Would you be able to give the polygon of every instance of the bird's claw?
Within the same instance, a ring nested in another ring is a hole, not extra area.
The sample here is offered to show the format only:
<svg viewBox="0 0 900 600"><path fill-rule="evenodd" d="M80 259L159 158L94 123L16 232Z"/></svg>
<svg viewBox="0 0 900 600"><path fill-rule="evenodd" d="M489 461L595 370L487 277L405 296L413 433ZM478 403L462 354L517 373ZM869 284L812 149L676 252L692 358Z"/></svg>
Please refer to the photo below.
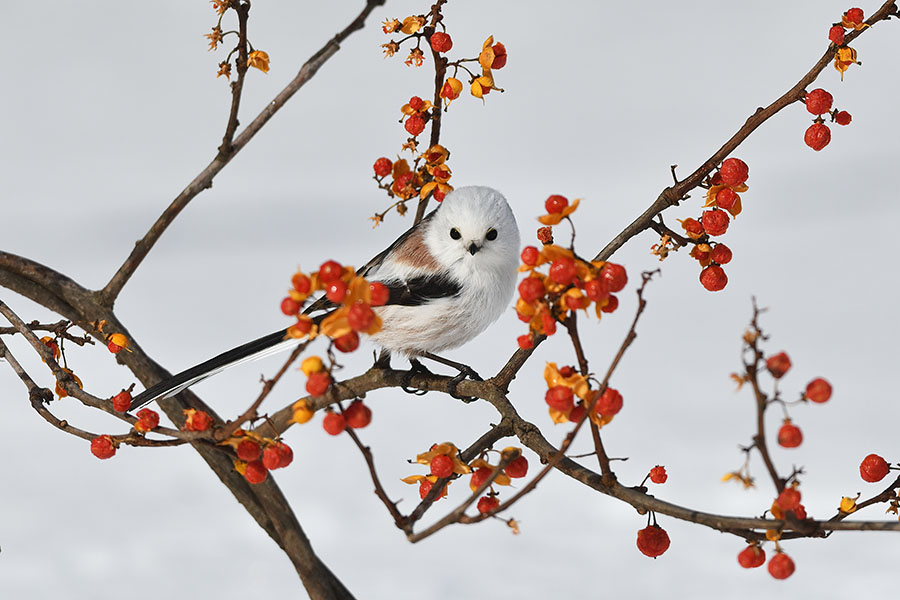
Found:
<svg viewBox="0 0 900 600"><path fill-rule="evenodd" d="M457 392L457 385L468 377L476 381L484 381L474 370L469 367L465 367L465 369L461 369L458 375L454 376L447 384L447 390L451 397L458 399L468 404L478 399L477 397L459 395Z"/></svg>
<svg viewBox="0 0 900 600"><path fill-rule="evenodd" d="M410 388L411 380L414 374L432 374L422 363L414 359L410 359L411 366L410 370L405 373L402 378L400 388L406 393L419 396L425 395L427 390L416 389Z"/></svg>

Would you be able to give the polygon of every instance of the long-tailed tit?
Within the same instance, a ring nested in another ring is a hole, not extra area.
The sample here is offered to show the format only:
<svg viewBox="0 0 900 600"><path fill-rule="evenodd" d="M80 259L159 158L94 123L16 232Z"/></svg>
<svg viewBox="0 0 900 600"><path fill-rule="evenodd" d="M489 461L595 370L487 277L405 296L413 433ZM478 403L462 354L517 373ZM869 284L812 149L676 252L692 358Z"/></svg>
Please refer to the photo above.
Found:
<svg viewBox="0 0 900 600"><path fill-rule="evenodd" d="M383 283L390 292L387 304L374 309L383 321L382 329L370 337L388 353L414 358L461 346L481 333L508 308L515 289L520 239L516 220L504 197L495 189L473 186L459 188L447 195L439 207L402 235L385 250L357 272L366 279ZM170 397L192 385L228 368L297 345L301 340L287 337L287 330L283 329L228 351L153 386L135 397L130 408L135 409L159 399ZM320 301L312 305L308 312L328 305Z"/></svg>

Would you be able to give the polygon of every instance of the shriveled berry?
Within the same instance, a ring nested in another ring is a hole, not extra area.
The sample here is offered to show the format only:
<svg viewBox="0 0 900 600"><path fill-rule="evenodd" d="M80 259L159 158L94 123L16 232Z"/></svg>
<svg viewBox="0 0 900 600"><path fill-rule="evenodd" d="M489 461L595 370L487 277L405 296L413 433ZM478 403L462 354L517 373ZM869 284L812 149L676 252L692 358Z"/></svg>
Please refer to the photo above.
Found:
<svg viewBox="0 0 900 600"><path fill-rule="evenodd" d="M554 243L553 242L552 227L546 226L537 229L536 234L537 238L541 243L546 245Z"/></svg>
<svg viewBox="0 0 900 600"><path fill-rule="evenodd" d="M576 274L576 267L573 259L566 257L561 257L553 261L549 270L550 279L556 283L563 285L567 285L571 284Z"/></svg>
<svg viewBox="0 0 900 600"><path fill-rule="evenodd" d="M326 287L326 297L334 303L341 303L347 294L348 288L347 284L342 279L338 279L328 283Z"/></svg>
<svg viewBox="0 0 900 600"><path fill-rule="evenodd" d="M520 456L508 464L505 469L506 474L511 478L521 478L526 476L528 469L528 461L524 456Z"/></svg>
<svg viewBox="0 0 900 600"><path fill-rule="evenodd" d="M863 480L872 483L882 480L889 473L889 464L880 456L876 454L870 454L863 459L860 465L860 474Z"/></svg>
<svg viewBox="0 0 900 600"><path fill-rule="evenodd" d="M453 45L450 35L444 32L435 32L429 40L432 48L435 52L444 53L450 50Z"/></svg>
<svg viewBox="0 0 900 600"><path fill-rule="evenodd" d="M792 575L795 570L795 565L793 561L788 555L778 551L770 560L767 568L770 574L776 579L785 579Z"/></svg>
<svg viewBox="0 0 900 600"><path fill-rule="evenodd" d="M786 448L794 448L800 446L803 438L801 430L797 426L793 425L789 419L785 419L784 423L781 427L778 432L777 440L779 445Z"/></svg>
<svg viewBox="0 0 900 600"><path fill-rule="evenodd" d="M701 219L704 230L712 236L716 236L724 234L728 228L730 220L727 212L713 209L704 212Z"/></svg>
<svg viewBox="0 0 900 600"><path fill-rule="evenodd" d="M530 303L542 297L543 297L545 291L543 282L538 277L528 277L519 284L518 288L521 298L526 302Z"/></svg>
<svg viewBox="0 0 900 600"><path fill-rule="evenodd" d="M343 275L343 268L337 261L329 260L321 265L318 274L320 280L325 283L338 279Z"/></svg>
<svg viewBox="0 0 900 600"><path fill-rule="evenodd" d="M260 457L261 452L261 448L258 442L249 439L245 439L238 444L236 451L238 458L247 462L255 460Z"/></svg>
<svg viewBox="0 0 900 600"><path fill-rule="evenodd" d="M607 299L609 296L609 284L606 278L597 278L586 282L584 290L588 298L592 301L600 303Z"/></svg>
<svg viewBox="0 0 900 600"><path fill-rule="evenodd" d="M624 289L628 281L626 269L622 265L613 263L606 263L601 272L601 274L608 284L610 292L616 293Z"/></svg>
<svg viewBox="0 0 900 600"><path fill-rule="evenodd" d="M355 331L365 331L371 326L375 319L375 314L371 307L363 301L359 300L350 307L347 314L348 325Z"/></svg>
<svg viewBox="0 0 900 600"><path fill-rule="evenodd" d="M484 496L479 499L477 506L477 510L483 514L488 513L497 508L500 504L499 499L495 496Z"/></svg>
<svg viewBox="0 0 900 600"><path fill-rule="evenodd" d="M736 186L746 182L749 176L749 167L745 162L737 158L729 158L724 160L720 168L719 174L721 177L721 183L727 186Z"/></svg>
<svg viewBox="0 0 900 600"><path fill-rule="evenodd" d="M414 96L410 98L408 105L414 110L418 111L423 107L424 101L419 96Z"/></svg>
<svg viewBox="0 0 900 600"><path fill-rule="evenodd" d="M298 292L302 294L305 294L309 292L311 288L311 281L309 277L303 273L298 272L293 275L291 280L293 288Z"/></svg>
<svg viewBox="0 0 900 600"><path fill-rule="evenodd" d="M383 306L388 302L390 293L388 288L380 282L370 282L369 286L371 306Z"/></svg>
<svg viewBox="0 0 900 600"><path fill-rule="evenodd" d="M285 315L289 316L293 316L298 314L302 305L299 302L288 296L283 299L280 306L281 310Z"/></svg>
<svg viewBox="0 0 900 600"><path fill-rule="evenodd" d="M438 454L431 460L430 464L431 474L432 474L440 478L446 478L453 474L453 467L454 467L452 458L446 455Z"/></svg>
<svg viewBox="0 0 900 600"><path fill-rule="evenodd" d="M732 259L732 251L726 245L719 243L714 247L710 253L710 258L712 261L722 265L729 263Z"/></svg>
<svg viewBox="0 0 900 600"><path fill-rule="evenodd" d="M637 538L637 548L644 554L649 557L655 558L663 554L670 547L670 540L665 530L657 525L652 525L638 531Z"/></svg>
<svg viewBox="0 0 900 600"><path fill-rule="evenodd" d="M344 412L347 426L356 429L364 428L371 423L372 415L372 410L360 400L354 400Z"/></svg>
<svg viewBox="0 0 900 600"><path fill-rule="evenodd" d="M801 502L801 492L796 487L790 486L792 487L786 487L777 497L776 502L783 511L796 511Z"/></svg>
<svg viewBox="0 0 900 600"><path fill-rule="evenodd" d="M805 102L807 109L811 114L818 115L830 112L833 104L833 96L828 92L823 89L819 88L813 90L807 94Z"/></svg>
<svg viewBox="0 0 900 600"><path fill-rule="evenodd" d="M692 218L688 218L681 222L682 228L689 234L693 236L698 237L705 233L702 224L697 220Z"/></svg>
<svg viewBox="0 0 900 600"><path fill-rule="evenodd" d="M540 256L540 252L536 247L532 246L527 246L522 250L520 258L525 265L532 266L536 265L538 261Z"/></svg>
<svg viewBox="0 0 900 600"><path fill-rule="evenodd" d="M344 335L334 339L334 347L341 352L348 353L355 351L359 346L360 341L359 336L354 330Z"/></svg>
<svg viewBox="0 0 900 600"><path fill-rule="evenodd" d="M534 348L534 340L530 334L525 334L517 337L517 343L520 349L526 350Z"/></svg>
<svg viewBox="0 0 900 600"><path fill-rule="evenodd" d="M813 402L819 403L823 403L829 400L832 394L832 387L828 381L823 378L815 378L807 386L804 394L807 399Z"/></svg>
<svg viewBox="0 0 900 600"><path fill-rule="evenodd" d="M493 472L492 468L485 467L481 467L474 470L472 474L471 481L471 487L476 489L486 482L491 476Z"/></svg>
<svg viewBox="0 0 900 600"><path fill-rule="evenodd" d="M507 61L507 55L505 47L502 43L495 43L492 47L494 54L494 59L492 63L491 68L495 70L500 69L504 67Z"/></svg>
<svg viewBox="0 0 900 600"><path fill-rule="evenodd" d="M561 195L550 195L545 202L545 208L549 214L557 213L561 213L563 209L568 206L568 202L567 198Z"/></svg>
<svg viewBox="0 0 900 600"><path fill-rule="evenodd" d="M132 400L131 394L127 390L123 390L114 396L112 400L114 410L121 412L126 412L129 410Z"/></svg>
<svg viewBox="0 0 900 600"><path fill-rule="evenodd" d="M421 134L425 128L425 120L417 114L415 114L407 119L404 126L407 132L414 136Z"/></svg>
<svg viewBox="0 0 900 600"><path fill-rule="evenodd" d="M847 21L851 23L858 24L862 23L864 20L864 13L863 9L859 8L850 8L845 14Z"/></svg>
<svg viewBox="0 0 900 600"><path fill-rule="evenodd" d="M780 352L777 354L773 355L766 359L766 366L772 376L779 379L785 375L792 366L790 359L785 352Z"/></svg>
<svg viewBox="0 0 900 600"><path fill-rule="evenodd" d="M835 114L834 119L835 122L840 125L843 126L849 125L852 119L852 117L849 112L845 111L840 111Z"/></svg>
<svg viewBox="0 0 900 600"><path fill-rule="evenodd" d="M346 422L344 417L342 414L333 412L327 412L323 420L323 427L326 432L331 435L338 435L346 429Z"/></svg>
<svg viewBox="0 0 900 600"><path fill-rule="evenodd" d="M543 311L541 314L541 323L542 331L545 335L550 336L556 333L557 326L557 322L555 318L547 311Z"/></svg>
<svg viewBox="0 0 900 600"><path fill-rule="evenodd" d="M263 482L267 477L268 471L261 460L254 460L247 463L245 467L244 475L248 482L252 484L258 484Z"/></svg>
<svg viewBox="0 0 900 600"><path fill-rule="evenodd" d="M93 455L102 460L110 458L115 455L116 451L115 445L112 439L109 435L102 435L91 439L91 451Z"/></svg>
<svg viewBox="0 0 900 600"><path fill-rule="evenodd" d="M738 563L744 568L756 568L765 563L766 556L764 551L758 544L750 544L738 554Z"/></svg>
<svg viewBox="0 0 900 600"><path fill-rule="evenodd" d="M138 421L134 425L135 430L145 433L154 429L159 426L159 414L156 412L148 408L143 408L137 412Z"/></svg>
<svg viewBox="0 0 900 600"><path fill-rule="evenodd" d="M732 209L738 199L738 194L730 188L726 187L719 190L716 195L716 205L723 210L727 210Z"/></svg>
<svg viewBox="0 0 900 600"><path fill-rule="evenodd" d="M594 408L596 412L606 417L615 415L623 408L623 396L616 390L607 386L607 388L596 402Z"/></svg>
<svg viewBox="0 0 900 600"><path fill-rule="evenodd" d="M313 396L319 396L324 394L331 382L331 378L329 374L323 371L324 372L316 372L309 375L306 385L306 391Z"/></svg>
<svg viewBox="0 0 900 600"><path fill-rule="evenodd" d="M806 131L804 138L805 143L811 148L816 151L820 151L830 143L831 135L830 129L822 123L813 123Z"/></svg>
<svg viewBox="0 0 900 600"><path fill-rule="evenodd" d="M586 412L585 407L580 403L575 406L569 414L568 418L570 422L577 423L582 419Z"/></svg>
<svg viewBox="0 0 900 600"><path fill-rule="evenodd" d="M664 466L657 465L650 470L649 474L650 480L654 483L658 484L662 484L666 482L668 477Z"/></svg>
<svg viewBox="0 0 900 600"><path fill-rule="evenodd" d="M212 418L207 412L193 409L187 409L185 413L187 417L182 428L186 431L197 431L199 432L208 430L212 426L213 422Z"/></svg>
<svg viewBox="0 0 900 600"><path fill-rule="evenodd" d="M560 385L549 388L545 395L545 400L548 405L556 410L565 413L569 412L574 407L574 395L572 389L566 386Z"/></svg>
<svg viewBox="0 0 900 600"><path fill-rule="evenodd" d="M610 294L605 305L601 309L602 312L608 313L612 313L617 309L619 304L618 299L615 295Z"/></svg>
<svg viewBox="0 0 900 600"><path fill-rule="evenodd" d="M844 28L840 25L833 25L829 30L828 35L828 39L836 45L841 47L844 43L845 33Z"/></svg>
<svg viewBox="0 0 900 600"><path fill-rule="evenodd" d="M414 186L415 173L410 172L399 176L394 181L391 187L393 192L397 194L404 194L408 186Z"/></svg>
<svg viewBox="0 0 900 600"><path fill-rule="evenodd" d="M719 265L709 265L701 271L699 279L704 288L712 292L720 291L726 287L728 280L726 273Z"/></svg>
<svg viewBox="0 0 900 600"><path fill-rule="evenodd" d="M379 157L375 162L373 166L374 171L377 177L384 177L390 174L392 171L393 164L391 160L386 157Z"/></svg>

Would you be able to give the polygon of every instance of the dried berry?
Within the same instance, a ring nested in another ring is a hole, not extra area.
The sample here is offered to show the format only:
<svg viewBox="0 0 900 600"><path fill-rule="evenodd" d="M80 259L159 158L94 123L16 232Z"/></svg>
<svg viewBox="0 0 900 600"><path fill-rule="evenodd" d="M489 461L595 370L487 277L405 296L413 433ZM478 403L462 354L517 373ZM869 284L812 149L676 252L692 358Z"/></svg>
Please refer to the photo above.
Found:
<svg viewBox="0 0 900 600"><path fill-rule="evenodd" d="M116 454L116 447L112 439L109 435L102 435L91 439L91 451L93 455L102 460L110 458Z"/></svg>
<svg viewBox="0 0 900 600"><path fill-rule="evenodd" d="M713 209L704 212L701 219L704 230L712 236L716 236L724 234L728 228L730 220L726 211Z"/></svg>
<svg viewBox="0 0 900 600"><path fill-rule="evenodd" d="M726 245L719 243L712 250L709 256L712 261L721 265L729 263L732 258L732 251Z"/></svg>
<svg viewBox="0 0 900 600"><path fill-rule="evenodd" d="M779 379L785 375L792 366L790 359L785 352L781 352L766 359L766 366L770 373L774 378Z"/></svg>
<svg viewBox="0 0 900 600"><path fill-rule="evenodd" d="M506 474L511 478L521 478L526 476L528 469L528 461L524 456L520 456L508 464L505 469Z"/></svg>
<svg viewBox="0 0 900 600"><path fill-rule="evenodd" d="M785 419L784 423L779 430L777 438L778 444L786 448L794 448L800 446L803 438L801 430L797 426L793 425L790 419Z"/></svg>
<svg viewBox="0 0 900 600"><path fill-rule="evenodd" d="M662 484L666 482L668 476L666 472L665 467L658 465L650 470L649 474L650 480L654 483L658 484Z"/></svg>
<svg viewBox="0 0 900 600"><path fill-rule="evenodd" d="M435 52L444 53L448 51L452 48L453 44L452 40L449 34L442 32L435 32L429 40L432 48Z"/></svg>
<svg viewBox="0 0 900 600"><path fill-rule="evenodd" d="M404 126L407 132L414 136L421 134L425 128L425 120L417 114L415 114L407 119Z"/></svg>
<svg viewBox="0 0 900 600"><path fill-rule="evenodd" d="M126 412L129 410L132 400L131 394L127 391L123 390L112 398L113 408L119 412Z"/></svg>
<svg viewBox="0 0 900 600"><path fill-rule="evenodd" d="M743 161L736 158L729 158L724 160L720 168L719 174L721 178L721 183L727 186L735 186L745 183L749 176L749 166Z"/></svg>
<svg viewBox="0 0 900 600"><path fill-rule="evenodd" d="M393 164L391 160L386 157L379 157L375 162L373 166L374 171L377 177L384 177L390 174L392 171Z"/></svg>
<svg viewBox="0 0 900 600"><path fill-rule="evenodd" d="M823 403L829 400L832 394L832 388L829 382L822 378L816 378L810 382L807 386L804 394L807 399L813 402L819 403Z"/></svg>
<svg viewBox="0 0 900 600"><path fill-rule="evenodd" d="M186 409L185 412L186 419L182 428L186 431L196 431L200 432L208 430L212 426L213 422L212 418L207 412L193 409Z"/></svg>
<svg viewBox="0 0 900 600"><path fill-rule="evenodd" d="M845 14L846 20L851 23L857 24L861 24L864 20L864 13L863 9L859 8L850 8Z"/></svg>
<svg viewBox="0 0 900 600"><path fill-rule="evenodd" d="M830 112L833 104L833 96L828 92L823 89L819 88L808 93L805 101L807 109L811 114L818 115Z"/></svg>
<svg viewBox="0 0 900 600"><path fill-rule="evenodd" d="M525 334L517 337L517 343L520 349L526 350L534 348L534 340L530 334Z"/></svg>
<svg viewBox="0 0 900 600"><path fill-rule="evenodd" d="M615 295L610 294L608 297L607 302L601 309L602 312L608 313L612 313L617 309L619 304L618 299Z"/></svg>
<svg viewBox="0 0 900 600"><path fill-rule="evenodd" d="M145 433L154 429L159 426L159 417L158 413L145 407L137 412L138 421L134 425L135 430Z"/></svg>
<svg viewBox="0 0 900 600"><path fill-rule="evenodd" d="M829 30L828 35L828 39L836 45L841 47L844 43L845 32L843 27L840 25L833 25Z"/></svg>
<svg viewBox="0 0 900 600"><path fill-rule="evenodd" d="M852 120L852 117L849 112L845 111L838 111L834 116L834 121L838 124L842 126L849 125Z"/></svg>
<svg viewBox="0 0 900 600"><path fill-rule="evenodd" d="M637 546L640 551L647 556L655 558L663 554L670 547L670 540L665 530L657 525L652 525L638 531L637 538Z"/></svg>
<svg viewBox="0 0 900 600"><path fill-rule="evenodd" d="M720 291L726 287L728 280L727 276L723 269L717 265L710 265L701 271L699 279L704 288L712 292Z"/></svg>
<svg viewBox="0 0 900 600"><path fill-rule="evenodd" d="M804 138L805 143L811 148L816 151L820 151L830 143L831 135L830 129L822 123L813 123L806 131Z"/></svg>

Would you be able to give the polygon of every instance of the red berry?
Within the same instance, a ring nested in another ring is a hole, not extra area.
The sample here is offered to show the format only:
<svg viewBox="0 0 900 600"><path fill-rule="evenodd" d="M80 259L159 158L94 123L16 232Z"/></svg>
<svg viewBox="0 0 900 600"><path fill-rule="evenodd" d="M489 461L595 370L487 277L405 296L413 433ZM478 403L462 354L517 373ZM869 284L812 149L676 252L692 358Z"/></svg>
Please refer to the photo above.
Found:
<svg viewBox="0 0 900 600"><path fill-rule="evenodd" d="M127 391L123 390L112 398L113 408L119 412L127 412L130 407L132 400L131 394Z"/></svg>
<svg viewBox="0 0 900 600"><path fill-rule="evenodd" d="M433 482L427 479L420 480L419 490L420 498L424 499L428 494L431 490L433 486Z"/></svg>
<svg viewBox="0 0 900 600"><path fill-rule="evenodd" d="M359 346L360 341L358 334L354 331L334 339L334 344L335 348L344 353L349 353L355 351Z"/></svg>
<svg viewBox="0 0 900 600"><path fill-rule="evenodd" d="M506 474L511 478L521 478L526 476L528 469L528 461L524 456L520 456L508 464L505 469Z"/></svg>
<svg viewBox="0 0 900 600"><path fill-rule="evenodd" d="M789 419L785 419L784 423L779 430L777 438L778 444L786 448L794 448L800 446L803 438L801 430L797 426L793 425Z"/></svg>
<svg viewBox="0 0 900 600"><path fill-rule="evenodd" d="M305 294L309 292L311 288L311 281L309 277L302 273L298 273L294 274L291 279L292 285L296 291L302 294Z"/></svg>
<svg viewBox="0 0 900 600"><path fill-rule="evenodd" d="M110 458L115 455L116 451L115 445L112 439L109 435L102 435L91 439L91 451L93 455L102 460Z"/></svg>
<svg viewBox="0 0 900 600"><path fill-rule="evenodd" d="M766 359L766 367L774 378L779 379L785 375L791 367L792 364L788 356L784 351L779 353Z"/></svg>
<svg viewBox="0 0 900 600"><path fill-rule="evenodd" d="M328 412L323 419L323 427L328 434L333 435L338 435L346 429L346 422L344 417L342 414L333 412Z"/></svg>
<svg viewBox="0 0 900 600"><path fill-rule="evenodd" d="M533 246L527 246L522 250L521 257L522 262L526 265L531 266L536 265L538 260L539 260L540 254L539 250Z"/></svg>
<svg viewBox="0 0 900 600"><path fill-rule="evenodd" d="M732 258L732 251L726 245L719 243L712 250L709 255L711 260L721 265L729 263Z"/></svg>
<svg viewBox="0 0 900 600"><path fill-rule="evenodd" d="M494 59L491 66L492 69L501 69L506 64L507 60L507 56L505 47L502 43L498 43L493 45L492 49L494 53Z"/></svg>
<svg viewBox="0 0 900 600"><path fill-rule="evenodd" d="M347 295L348 287L346 283L341 279L337 279L327 284L326 289L326 297L334 303L341 303Z"/></svg>
<svg viewBox="0 0 900 600"><path fill-rule="evenodd" d="M471 486L477 489L479 487L487 481L491 476L494 471L490 468L486 467L482 467L473 471L471 481Z"/></svg>
<svg viewBox="0 0 900 600"><path fill-rule="evenodd" d="M276 449L281 458L281 460L279 464L279 468L283 468L288 466L292 463L293 459L293 452L290 446L282 442L278 442L275 446Z"/></svg>
<svg viewBox="0 0 900 600"><path fill-rule="evenodd" d="M388 302L390 293L388 288L383 284L379 282L371 282L369 286L371 306L383 306Z"/></svg>
<svg viewBox="0 0 900 600"><path fill-rule="evenodd" d="M801 499L801 494L799 490L794 487L786 487L777 497L776 502L783 511L796 511L800 505Z"/></svg>
<svg viewBox="0 0 900 600"><path fill-rule="evenodd" d="M830 112L833 102L833 96L828 92L823 89L819 88L808 93L805 101L807 109L811 114L818 115Z"/></svg>
<svg viewBox="0 0 900 600"><path fill-rule="evenodd" d="M698 237L704 234L703 226L697 219L689 218L682 221L682 227L687 233L692 235Z"/></svg>
<svg viewBox="0 0 900 600"><path fill-rule="evenodd" d="M557 213L561 213L563 209L568 206L568 202L567 198L561 195L550 195L545 202L545 208L549 214Z"/></svg>
<svg viewBox="0 0 900 600"><path fill-rule="evenodd" d="M421 117L417 113L406 120L405 124L405 128L411 135L416 136L420 134L424 131L425 125L425 120Z"/></svg>
<svg viewBox="0 0 900 600"><path fill-rule="evenodd" d="M710 177L710 184L713 185L721 185L723 184L721 172L717 171Z"/></svg>
<svg viewBox="0 0 900 600"><path fill-rule="evenodd" d="M608 298L607 304L604 305L601 309L601 311L607 313L611 313L615 311L618 307L618 298L614 295L610 294Z"/></svg>
<svg viewBox="0 0 900 600"><path fill-rule="evenodd" d="M281 456L275 446L268 446L263 452L262 459L262 463L267 470L273 470L279 468L281 460Z"/></svg>
<svg viewBox="0 0 900 600"><path fill-rule="evenodd" d="M435 32L430 39L430 43L432 48L435 52L444 53L450 50L453 44L452 40L449 34L442 32Z"/></svg>
<svg viewBox="0 0 900 600"><path fill-rule="evenodd" d="M589 300L600 303L609 297L609 283L606 277L603 278L593 279L585 283L584 291Z"/></svg>
<svg viewBox="0 0 900 600"><path fill-rule="evenodd" d="M858 24L862 23L864 19L864 11L860 8L850 8L845 14L847 21Z"/></svg>
<svg viewBox="0 0 900 600"><path fill-rule="evenodd" d="M363 301L359 300L352 305L349 309L347 316L348 323L351 328L356 331L365 331L371 326L375 319L375 314L371 307Z"/></svg>
<svg viewBox="0 0 900 600"><path fill-rule="evenodd" d="M293 316L298 314L302 305L291 297L285 297L281 303L281 310L285 315L289 316Z"/></svg>
<svg viewBox="0 0 900 600"><path fill-rule="evenodd" d="M159 424L159 417L158 413L145 407L137 412L138 421L134 425L135 429L140 432L147 432L156 428Z"/></svg>
<svg viewBox="0 0 900 600"><path fill-rule="evenodd" d="M423 104L423 100L418 96L414 96L410 98L408 105L414 110L418 111L422 108Z"/></svg>
<svg viewBox="0 0 900 600"><path fill-rule="evenodd" d="M306 384L306 391L313 396L319 396L324 394L331 382L331 376L326 372L323 371L311 373Z"/></svg>
<svg viewBox="0 0 900 600"><path fill-rule="evenodd" d="M782 552L777 552L770 560L768 566L769 573L776 579L786 579L795 571L795 565L792 559L787 555Z"/></svg>
<svg viewBox="0 0 900 600"><path fill-rule="evenodd" d="M267 477L268 471L261 460L253 460L253 461L246 463L244 475L248 482L252 484L258 484L263 482Z"/></svg>
<svg viewBox="0 0 900 600"><path fill-rule="evenodd" d="M576 274L576 267L573 259L566 257L562 257L554 260L549 270L550 279L556 283L563 285L567 285L571 284Z"/></svg>
<svg viewBox="0 0 900 600"><path fill-rule="evenodd" d="M657 465L650 470L649 474L650 480L654 483L658 484L662 484L666 482L668 476L666 472L665 467Z"/></svg>
<svg viewBox="0 0 900 600"><path fill-rule="evenodd" d="M520 349L526 350L534 348L534 340L530 334L525 334L517 337L517 343Z"/></svg>
<svg viewBox="0 0 900 600"><path fill-rule="evenodd" d="M704 230L712 236L716 236L724 234L728 228L730 220L726 211L713 209L704 212L701 219Z"/></svg>
<svg viewBox="0 0 900 600"><path fill-rule="evenodd" d="M363 428L367 426L371 423L372 415L372 410L360 400L354 400L344 412L345 419L348 427L355 429Z"/></svg>
<svg viewBox="0 0 900 600"><path fill-rule="evenodd" d="M575 405L568 417L569 421L575 423L579 422L585 414L586 410L584 406L580 403Z"/></svg>
<svg viewBox="0 0 900 600"><path fill-rule="evenodd" d="M722 268L717 265L710 265L701 271L699 279L704 288L712 292L720 291L726 287L728 280L727 276Z"/></svg>
<svg viewBox="0 0 900 600"><path fill-rule="evenodd" d="M574 395L572 389L566 386L560 385L549 388L545 395L545 402L551 407L563 413L568 413L574 407Z"/></svg>
<svg viewBox="0 0 900 600"><path fill-rule="evenodd" d="M114 354L118 354L123 348L112 341L109 341L107 345L109 351Z"/></svg>
<svg viewBox="0 0 900 600"><path fill-rule="evenodd" d="M528 277L519 284L518 289L521 297L525 302L530 303L542 297L543 297L545 291L543 282L538 277Z"/></svg>
<svg viewBox="0 0 900 600"><path fill-rule="evenodd" d="M571 377L576 372L573 366L565 365L567 366L560 367L559 370L560 375L565 378Z"/></svg>
<svg viewBox="0 0 900 600"><path fill-rule="evenodd" d="M828 39L836 45L841 47L844 43L845 32L843 27L840 25L833 25L829 30L828 35Z"/></svg>
<svg viewBox="0 0 900 600"><path fill-rule="evenodd" d="M484 496L480 498L477 504L477 510L483 514L488 513L497 508L500 504L499 499L495 496Z"/></svg>
<svg viewBox="0 0 900 600"><path fill-rule="evenodd" d="M807 385L805 392L805 397L813 402L819 403L823 403L829 400L832 394L832 388L829 382L822 378L816 378Z"/></svg>
<svg viewBox="0 0 900 600"><path fill-rule="evenodd" d="M721 183L727 186L737 186L747 181L749 174L749 166L743 161L736 158L729 158L724 160L720 168Z"/></svg>
<svg viewBox="0 0 900 600"><path fill-rule="evenodd" d="M430 462L431 475L432 474L440 478L445 478L452 475L454 466L453 461L448 455L438 454Z"/></svg>
<svg viewBox="0 0 900 600"><path fill-rule="evenodd" d="M538 239L541 243L546 245L554 243L553 242L552 227L547 226L541 227L536 231L536 235Z"/></svg>
<svg viewBox="0 0 900 600"><path fill-rule="evenodd" d="M213 422L212 417L204 411L195 411L190 413L184 424L184 430L189 431L196 431L200 432L208 430L212 426Z"/></svg>
<svg viewBox="0 0 900 600"><path fill-rule="evenodd" d="M343 273L343 268L337 261L329 260L321 265L318 274L320 281L326 283L340 278Z"/></svg>
<svg viewBox="0 0 900 600"><path fill-rule="evenodd" d="M665 530L657 525L652 525L638 531L637 538L637 546L640 551L647 556L655 558L663 554L670 547L670 540Z"/></svg>
<svg viewBox="0 0 900 600"><path fill-rule="evenodd" d="M386 157L379 157L375 162L373 166L374 171L377 177L384 177L390 174L392 171L393 164L391 160Z"/></svg>
<svg viewBox="0 0 900 600"><path fill-rule="evenodd" d="M834 121L841 126L845 126L850 124L852 117L849 112L845 111L839 111L834 117Z"/></svg>
<svg viewBox="0 0 900 600"><path fill-rule="evenodd" d="M608 284L609 291L614 293L622 290L626 286L628 278L625 268L621 265L613 263L606 263L602 270L601 274Z"/></svg>
<svg viewBox="0 0 900 600"><path fill-rule="evenodd" d="M764 550L759 546L755 544L750 544L738 554L738 563L744 568L755 568L760 566L765 563L766 556Z"/></svg>
<svg viewBox="0 0 900 600"><path fill-rule="evenodd" d="M830 143L831 135L830 129L822 123L815 123L806 130L804 138L805 143L811 148L817 151L820 151Z"/></svg>
<svg viewBox="0 0 900 600"><path fill-rule="evenodd" d="M548 311L543 311L541 314L541 323L542 331L545 335L550 336L556 334L556 320Z"/></svg>
<svg viewBox="0 0 900 600"><path fill-rule="evenodd" d="M245 439L238 444L236 451L238 458L248 462L253 461L260 457L261 449L260 445L255 440Z"/></svg>
<svg viewBox="0 0 900 600"><path fill-rule="evenodd" d="M716 205L723 210L728 210L732 208L738 199L738 194L734 192L731 188L726 187L719 190L716 195Z"/></svg>
<svg viewBox="0 0 900 600"><path fill-rule="evenodd" d="M411 172L398 176L392 184L392 189L394 193L398 194L407 193L403 191L409 186L413 186L414 184L415 173Z"/></svg>
<svg viewBox="0 0 900 600"><path fill-rule="evenodd" d="M607 386L607 388L596 402L594 408L595 412L607 417L617 414L623 408L623 396L616 390Z"/></svg>
<svg viewBox="0 0 900 600"><path fill-rule="evenodd" d="M865 457L860 465L860 474L863 480L872 483L882 480L889 473L889 464L880 456L876 454L870 454Z"/></svg>

